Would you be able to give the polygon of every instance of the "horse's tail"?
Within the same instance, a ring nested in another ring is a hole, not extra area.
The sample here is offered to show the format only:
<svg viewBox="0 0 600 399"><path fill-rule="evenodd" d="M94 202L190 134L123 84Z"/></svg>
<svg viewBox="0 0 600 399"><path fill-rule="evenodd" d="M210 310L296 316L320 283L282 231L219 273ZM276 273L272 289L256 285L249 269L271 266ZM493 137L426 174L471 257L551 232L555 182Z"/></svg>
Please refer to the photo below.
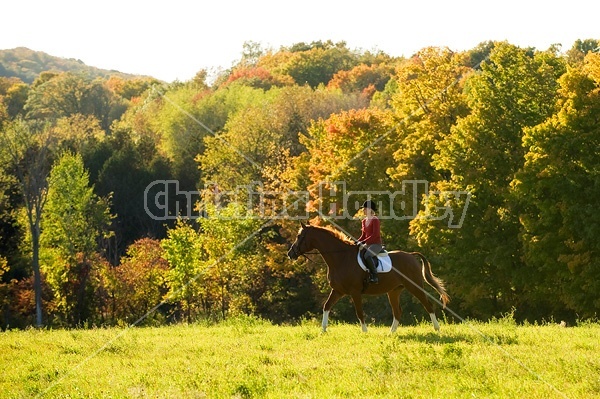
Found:
<svg viewBox="0 0 600 399"><path fill-rule="evenodd" d="M444 282L440 279L433 275L429 261L425 257L424 255L418 252L413 252L412 254L417 256L421 259L423 267L423 275L429 285L431 285L439 294L444 308L446 308L446 304L450 302L450 298L445 289Z"/></svg>

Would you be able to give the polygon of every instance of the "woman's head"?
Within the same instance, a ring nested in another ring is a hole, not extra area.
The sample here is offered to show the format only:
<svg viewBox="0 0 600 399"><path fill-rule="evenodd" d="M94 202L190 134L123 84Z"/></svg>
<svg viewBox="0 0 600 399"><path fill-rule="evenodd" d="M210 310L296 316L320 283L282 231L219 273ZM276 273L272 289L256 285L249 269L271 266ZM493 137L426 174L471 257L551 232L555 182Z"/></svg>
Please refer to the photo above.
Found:
<svg viewBox="0 0 600 399"><path fill-rule="evenodd" d="M370 200L368 200L363 203L362 207L365 214L374 213L378 212L377 211L377 208L376 203Z"/></svg>

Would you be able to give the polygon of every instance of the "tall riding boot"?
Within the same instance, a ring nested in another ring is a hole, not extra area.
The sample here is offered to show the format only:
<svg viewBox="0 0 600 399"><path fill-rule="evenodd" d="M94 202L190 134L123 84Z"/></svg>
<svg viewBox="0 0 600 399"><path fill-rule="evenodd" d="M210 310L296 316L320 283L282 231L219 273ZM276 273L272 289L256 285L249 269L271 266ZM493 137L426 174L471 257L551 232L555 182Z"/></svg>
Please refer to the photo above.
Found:
<svg viewBox="0 0 600 399"><path fill-rule="evenodd" d="M370 282L376 284L378 283L377 269L376 259L373 257L368 257L366 260L367 268L369 269L370 275Z"/></svg>

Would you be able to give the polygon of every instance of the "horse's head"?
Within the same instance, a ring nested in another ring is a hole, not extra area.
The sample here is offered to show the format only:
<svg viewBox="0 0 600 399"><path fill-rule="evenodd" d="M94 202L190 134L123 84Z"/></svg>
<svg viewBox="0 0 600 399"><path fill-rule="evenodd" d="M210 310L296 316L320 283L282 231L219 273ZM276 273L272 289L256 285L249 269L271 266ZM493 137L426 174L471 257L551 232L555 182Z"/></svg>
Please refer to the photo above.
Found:
<svg viewBox="0 0 600 399"><path fill-rule="evenodd" d="M291 246L287 254L290 259L295 260L300 256L307 252L311 250L307 245L306 235L310 228L310 225L306 225L303 223L301 223L301 227L295 241Z"/></svg>

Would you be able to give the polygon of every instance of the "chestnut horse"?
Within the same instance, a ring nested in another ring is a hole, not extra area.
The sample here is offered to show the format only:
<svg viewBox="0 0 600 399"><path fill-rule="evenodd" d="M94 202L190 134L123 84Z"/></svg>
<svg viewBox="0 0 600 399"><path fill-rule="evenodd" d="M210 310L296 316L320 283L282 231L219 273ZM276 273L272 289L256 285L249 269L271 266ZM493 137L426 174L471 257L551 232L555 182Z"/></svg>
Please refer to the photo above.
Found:
<svg viewBox="0 0 600 399"><path fill-rule="evenodd" d="M398 326L401 314L400 301L400 293L405 288L420 301L429 314L435 330L439 332L439 326L432 306L423 287L425 281L437 291L444 308L449 301L443 282L432 274L430 265L426 258L418 252L390 251L389 255L392 261L392 271L385 273L379 273L379 284L368 284L367 273L360 267L357 261L358 252L360 247L339 232L326 228L302 224L300 230L295 241L288 251L288 257L294 260L312 250L317 250L326 262L328 268L327 277L332 290L323 308L322 331L326 331L328 323L329 312L338 300L347 295L351 296L363 332L367 331L362 304L362 295L378 295L387 294L393 313L393 321L391 327L391 332L395 332Z"/></svg>

